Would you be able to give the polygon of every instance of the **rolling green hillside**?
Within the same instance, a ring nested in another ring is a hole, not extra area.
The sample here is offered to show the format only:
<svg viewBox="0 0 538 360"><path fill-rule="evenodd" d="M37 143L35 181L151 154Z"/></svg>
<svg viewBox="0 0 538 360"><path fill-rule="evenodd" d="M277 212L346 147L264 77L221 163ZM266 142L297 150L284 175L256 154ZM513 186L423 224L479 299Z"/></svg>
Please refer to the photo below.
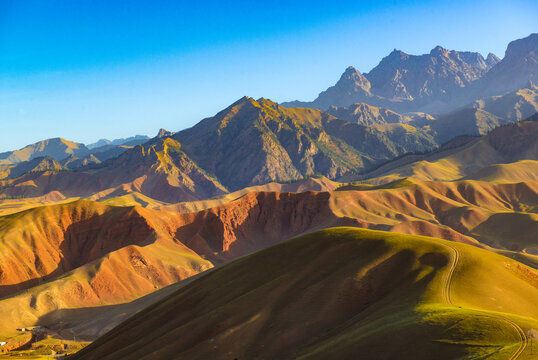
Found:
<svg viewBox="0 0 538 360"><path fill-rule="evenodd" d="M537 272L517 262L478 248L431 238L348 228L332 228L300 237L235 261L196 280L129 319L75 355L70 359L242 359L265 358L292 359L355 359L359 357L381 359L469 359L532 359L525 330L538 327L538 290L535 285Z"/></svg>

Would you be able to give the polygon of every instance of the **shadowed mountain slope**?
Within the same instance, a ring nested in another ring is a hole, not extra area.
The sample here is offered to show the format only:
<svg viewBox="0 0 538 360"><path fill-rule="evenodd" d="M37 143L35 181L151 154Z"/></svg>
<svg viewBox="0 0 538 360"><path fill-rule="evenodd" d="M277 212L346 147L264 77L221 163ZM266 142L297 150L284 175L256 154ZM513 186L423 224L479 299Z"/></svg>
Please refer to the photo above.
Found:
<svg viewBox="0 0 538 360"><path fill-rule="evenodd" d="M484 135L495 128L501 125L506 124L505 120L481 109L475 108L467 108L440 117L431 123L431 128L436 134L436 139L438 143L444 143L458 136L465 135L477 136L478 135Z"/></svg>
<svg viewBox="0 0 538 360"><path fill-rule="evenodd" d="M529 354L524 331L538 325L538 307L532 299L538 298L537 272L517 262L481 249L431 238L345 228L333 228L294 239L233 262L194 281L129 319L75 355L70 359L240 359L244 358L315 359L337 358L350 359L361 357L381 359L430 359L433 353L439 359L469 359L479 357L500 359Z"/></svg>
<svg viewBox="0 0 538 360"><path fill-rule="evenodd" d="M337 119L317 110L301 108L295 109L288 109L266 99L254 100L250 98L243 98L212 118L205 119L192 128L177 133L173 137L181 143L185 152L200 166L216 176L228 189L235 190L248 186L259 185L272 181L287 181L318 173L333 179L359 171L394 155L418 149L427 149L432 147L431 139L415 138L407 142L397 143L380 131Z"/></svg>
<svg viewBox="0 0 538 360"><path fill-rule="evenodd" d="M508 122L517 122L538 113L538 88L532 82L524 88L506 94L478 100L472 104L473 107L481 109L501 118Z"/></svg>

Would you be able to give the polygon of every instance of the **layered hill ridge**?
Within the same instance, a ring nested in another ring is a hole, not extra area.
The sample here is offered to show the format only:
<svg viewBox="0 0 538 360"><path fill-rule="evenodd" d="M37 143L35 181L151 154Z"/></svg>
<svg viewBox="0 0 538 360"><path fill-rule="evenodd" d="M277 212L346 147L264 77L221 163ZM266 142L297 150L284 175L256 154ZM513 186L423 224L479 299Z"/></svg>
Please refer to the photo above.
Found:
<svg viewBox="0 0 538 360"><path fill-rule="evenodd" d="M43 196L52 192L58 192L65 197L86 197L106 191L110 193L123 191L122 189L139 192L157 200L164 199L170 202L190 201L202 198L209 198L226 192L225 188L214 178L209 175L188 157L181 149L181 144L171 138L163 138L129 149L116 158L111 159L97 166L70 172L57 172L29 173L18 178L0 183L1 193L8 197L36 197Z"/></svg>
<svg viewBox="0 0 538 360"><path fill-rule="evenodd" d="M368 178L376 178L377 182L390 181L400 177L410 177L427 180L453 181L468 177L472 177L486 167L501 164L516 163L523 160L529 160L533 161L538 158L538 120L529 120L499 127L482 137L467 137L457 138L434 152L422 155L410 155L389 162L364 176ZM531 173L529 177L515 178L520 181L533 180ZM533 165L526 162L524 166L533 168ZM502 182L502 177L496 180Z"/></svg>
<svg viewBox="0 0 538 360"><path fill-rule="evenodd" d="M334 191L291 193L258 191L254 188L218 202L202 202L190 208L167 206L158 211L134 207L114 207L88 201L82 201L33 209L0 218L0 226L2 239L0 289L4 297L1 301L0 318L5 319L0 328L0 339L9 340L16 328L40 325L65 334L75 330L77 338L94 339L146 305L150 300L121 305L205 270L275 244L294 236L334 226L350 226L403 233L433 236L505 253L515 258L538 251L533 241L537 223L534 213L538 207L538 183L530 181L508 184L493 184L480 181L433 182L408 179L382 186L348 184ZM317 186L335 189L339 185L320 178ZM296 184L280 185L277 190L301 191ZM521 260L537 268L538 262L526 255ZM147 146L142 152L159 152L159 147ZM151 297L155 301L169 290ZM176 140L168 139L163 140L175 144ZM511 228L506 224L519 224Z"/></svg>
<svg viewBox="0 0 538 360"><path fill-rule="evenodd" d="M435 119L424 112L402 115L389 110L361 103L346 107L330 107L329 113L307 108L285 108L269 100L244 97L211 118L207 118L191 128L175 133L162 130L156 138L136 147L118 146L93 149L89 155L82 157L72 154L60 161L61 167L53 160L33 160L0 166L0 198L34 198L53 197L57 198L88 197L103 199L131 194L146 203L145 197L160 202L172 203L203 200L248 187L263 185L272 182L291 182L317 175L340 181L349 181L385 162L408 153L425 153L458 135L483 135L500 125L515 121L538 108L536 100L536 87L530 83L526 89L476 102L473 106Z"/></svg>
<svg viewBox="0 0 538 360"><path fill-rule="evenodd" d="M61 161L70 172L45 171L39 174L28 174L0 183L0 197L41 197L56 192L65 197L89 197L97 194L121 192L127 189L157 200L171 203L207 199L227 192L277 181L295 181L314 175L322 175L334 180L347 176L351 176L404 153L429 151L437 145L432 136L411 126L383 128L369 127L339 119L318 110L310 109L287 109L267 99L256 100L244 97L213 117L205 119L192 128L175 133L166 133L143 144L122 151L119 156L107 159L98 153L82 158L73 155Z"/></svg>
<svg viewBox="0 0 538 360"><path fill-rule="evenodd" d="M71 358L76 359L216 359L269 357L282 359L311 358L355 358L357 354L372 358L429 359L434 352L439 359L487 357L500 360L530 354L524 331L538 324L538 316L533 299L538 296L538 290L533 285L538 273L519 263L477 248L430 238L347 228L334 228L312 233L270 248L234 262L197 279L154 305L137 314Z"/></svg>
<svg viewBox="0 0 538 360"><path fill-rule="evenodd" d="M376 107L363 103L356 103L346 107L337 107L333 105L328 108L327 113L328 113L340 119L366 126L371 125L378 125L396 123L409 123L414 120L410 117L399 114L387 109Z"/></svg>

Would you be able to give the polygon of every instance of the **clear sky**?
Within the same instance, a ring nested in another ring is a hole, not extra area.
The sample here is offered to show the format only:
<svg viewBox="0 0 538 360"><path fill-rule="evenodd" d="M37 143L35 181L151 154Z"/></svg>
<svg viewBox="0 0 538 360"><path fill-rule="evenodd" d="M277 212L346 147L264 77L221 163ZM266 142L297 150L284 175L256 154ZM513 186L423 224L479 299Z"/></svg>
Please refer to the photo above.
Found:
<svg viewBox="0 0 538 360"><path fill-rule="evenodd" d="M70 140L88 143L104 137L110 139L138 134L155 135L160 127L176 131L193 125L204 117L211 116L242 96L264 97L279 101L314 99L319 92L334 84L348 65L366 73L395 48L414 54L428 53L436 44L450 49L478 51L485 55L491 51L502 58L509 41L537 32L538 2L534 0L486 1L338 1L146 1L0 0L0 151L11 150L42 139L61 136Z"/></svg>

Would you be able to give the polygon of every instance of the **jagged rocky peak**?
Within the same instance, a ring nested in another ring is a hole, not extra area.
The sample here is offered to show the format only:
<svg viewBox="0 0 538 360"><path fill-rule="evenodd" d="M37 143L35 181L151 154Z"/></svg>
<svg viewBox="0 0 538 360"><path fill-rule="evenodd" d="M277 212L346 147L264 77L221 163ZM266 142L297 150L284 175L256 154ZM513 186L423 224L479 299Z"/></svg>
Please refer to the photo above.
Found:
<svg viewBox="0 0 538 360"><path fill-rule="evenodd" d="M447 55L450 51L450 50L444 48L439 45L435 46L430 52L430 55L437 56L443 55Z"/></svg>
<svg viewBox="0 0 538 360"><path fill-rule="evenodd" d="M157 138L171 137L172 136L176 133L169 131L168 131L162 128L158 131Z"/></svg>
<svg viewBox="0 0 538 360"><path fill-rule="evenodd" d="M489 53L487 56L485 61L489 68L493 67L495 65L502 60L499 57L492 53Z"/></svg>
<svg viewBox="0 0 538 360"><path fill-rule="evenodd" d="M392 52L389 55L382 59L382 61L386 59L388 60L391 59L405 59L409 58L410 55L402 51L395 48L394 48Z"/></svg>
<svg viewBox="0 0 538 360"><path fill-rule="evenodd" d="M356 84L365 89L369 89L370 87L370 83L367 78L356 69L352 66L349 66L344 72L338 82L339 84L351 82Z"/></svg>

